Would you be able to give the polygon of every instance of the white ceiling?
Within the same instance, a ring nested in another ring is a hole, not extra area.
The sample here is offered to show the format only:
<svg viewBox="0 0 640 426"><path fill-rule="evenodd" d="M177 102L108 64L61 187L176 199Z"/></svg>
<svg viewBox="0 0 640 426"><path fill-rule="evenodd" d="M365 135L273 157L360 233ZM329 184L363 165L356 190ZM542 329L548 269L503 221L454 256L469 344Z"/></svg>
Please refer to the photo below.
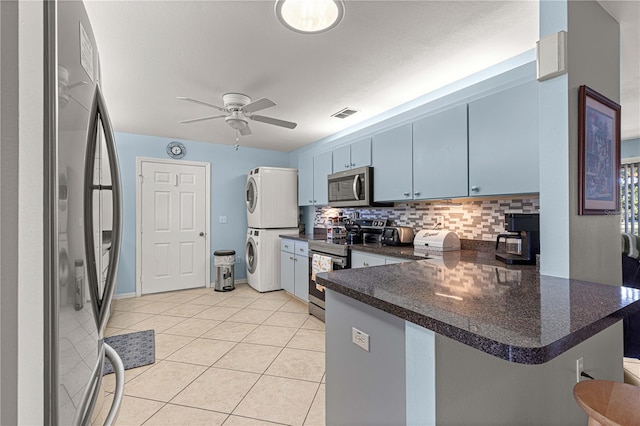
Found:
<svg viewBox="0 0 640 426"><path fill-rule="evenodd" d="M298 122L298 128L291 130L250 121L253 135L240 138L240 145L283 151L290 151L342 130L429 92L533 48L538 37L538 1L346 1L345 19L338 27L324 34L304 35L287 30L274 18L274 0L233 1L87 1L86 6L93 25L101 58L104 90L116 131L228 144L235 144L235 132L221 119L179 125L179 120L218 114L215 109L178 100L176 96L186 96L222 106L222 94L229 92L245 93L255 99L266 97L278 104L257 114ZM623 111L635 109L636 117L640 116L639 24L640 3L633 1L606 1L606 9L621 22L623 58L622 97ZM640 120L626 120L623 112L623 139L640 136ZM361 111L343 121L329 116L346 106Z"/></svg>

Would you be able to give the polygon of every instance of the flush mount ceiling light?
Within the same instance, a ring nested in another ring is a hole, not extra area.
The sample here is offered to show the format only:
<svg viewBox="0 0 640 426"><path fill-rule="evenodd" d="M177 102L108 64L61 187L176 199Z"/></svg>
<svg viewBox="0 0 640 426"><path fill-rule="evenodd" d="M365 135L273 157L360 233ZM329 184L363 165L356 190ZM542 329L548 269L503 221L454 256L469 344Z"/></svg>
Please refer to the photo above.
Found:
<svg viewBox="0 0 640 426"><path fill-rule="evenodd" d="M286 27L296 32L308 34L315 34L328 31L337 26L344 16L344 4L342 0L276 0L275 7L275 13L279 21Z"/></svg>

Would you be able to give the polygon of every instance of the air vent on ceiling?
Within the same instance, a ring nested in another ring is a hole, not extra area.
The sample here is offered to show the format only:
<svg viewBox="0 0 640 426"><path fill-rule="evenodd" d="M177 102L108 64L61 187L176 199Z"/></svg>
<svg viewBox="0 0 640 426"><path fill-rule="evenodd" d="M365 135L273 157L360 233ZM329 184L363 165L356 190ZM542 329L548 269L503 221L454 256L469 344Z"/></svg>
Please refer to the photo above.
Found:
<svg viewBox="0 0 640 426"><path fill-rule="evenodd" d="M331 115L331 117L334 117L342 119L346 118L354 114L359 111L352 108L347 107Z"/></svg>

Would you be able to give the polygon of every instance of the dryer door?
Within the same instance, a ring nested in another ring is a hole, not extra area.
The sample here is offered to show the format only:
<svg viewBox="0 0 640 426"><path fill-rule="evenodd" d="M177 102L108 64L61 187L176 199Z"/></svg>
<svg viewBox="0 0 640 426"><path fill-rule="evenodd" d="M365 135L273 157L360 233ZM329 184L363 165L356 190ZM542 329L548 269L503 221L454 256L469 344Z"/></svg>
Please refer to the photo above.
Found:
<svg viewBox="0 0 640 426"><path fill-rule="evenodd" d="M246 251L245 255L246 259L247 269L250 274L254 274L256 270L258 261L257 254L257 244L253 238L249 237L246 244Z"/></svg>
<svg viewBox="0 0 640 426"><path fill-rule="evenodd" d="M256 207L257 203L258 194L256 181L253 177L249 177L246 185L245 192L247 208L249 213L253 213Z"/></svg>

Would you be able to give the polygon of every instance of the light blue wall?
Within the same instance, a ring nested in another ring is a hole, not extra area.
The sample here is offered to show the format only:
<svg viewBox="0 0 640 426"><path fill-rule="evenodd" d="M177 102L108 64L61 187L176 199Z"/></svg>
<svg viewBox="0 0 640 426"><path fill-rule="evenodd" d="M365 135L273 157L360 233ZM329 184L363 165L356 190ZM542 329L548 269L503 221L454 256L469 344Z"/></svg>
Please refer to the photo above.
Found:
<svg viewBox="0 0 640 426"><path fill-rule="evenodd" d="M636 139L623 140L621 143L621 159L636 157L640 157L640 138L634 138Z"/></svg>
<svg viewBox="0 0 640 426"><path fill-rule="evenodd" d="M545 213L540 215L541 268L543 273L561 277L569 277L570 267L568 256L570 249L570 199L569 195L570 175L568 168L572 157L577 151L571 150L567 139L570 132L568 78L568 73L540 82L539 87L539 140L540 170L539 177L541 210ZM568 31L568 14L567 5L565 1L545 0L539 4L539 32L541 38L560 31Z"/></svg>
<svg viewBox="0 0 640 426"><path fill-rule="evenodd" d="M211 208L210 241L211 253L220 249L233 249L242 260L235 265L235 279L246 279L246 265L244 259L245 238L247 229L246 208L244 194L247 172L253 168L260 166L288 167L289 153L241 147L236 151L229 145L124 133L116 133L116 138L123 190L123 224L122 247L119 265L116 293L118 295L135 293L136 251L136 157L143 157L168 159L166 152L167 143L178 140L184 144L187 152L183 160L206 162L211 164ZM227 216L228 220L226 224L218 224L218 216ZM211 270L211 283L214 275L213 259L210 254Z"/></svg>

